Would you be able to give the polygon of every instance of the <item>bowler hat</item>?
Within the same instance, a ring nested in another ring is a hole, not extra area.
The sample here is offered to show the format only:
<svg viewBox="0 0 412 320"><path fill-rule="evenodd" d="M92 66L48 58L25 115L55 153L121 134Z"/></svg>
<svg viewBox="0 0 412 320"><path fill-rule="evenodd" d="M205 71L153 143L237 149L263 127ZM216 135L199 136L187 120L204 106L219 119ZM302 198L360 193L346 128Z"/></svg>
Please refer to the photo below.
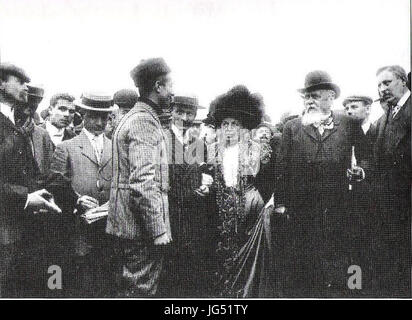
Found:
<svg viewBox="0 0 412 320"><path fill-rule="evenodd" d="M16 66L12 64L8 63L1 63L0 66L0 76L7 75L13 75L19 78L25 82L30 82L30 78L29 77L23 69Z"/></svg>
<svg viewBox="0 0 412 320"><path fill-rule="evenodd" d="M361 101L365 103L367 105L369 105L373 103L373 99L368 96L357 95L353 95L345 98L342 103L344 107L347 103L358 101Z"/></svg>
<svg viewBox="0 0 412 320"><path fill-rule="evenodd" d="M322 89L326 89L333 90L335 93L335 98L338 98L340 94L340 89L337 85L333 83L331 78L329 74L327 72L320 70L317 70L310 72L306 75L305 79L304 88L297 90L301 93L304 93Z"/></svg>
<svg viewBox="0 0 412 320"><path fill-rule="evenodd" d="M171 104L172 107L176 105L177 106L183 106L195 109L205 109L205 107L201 106L198 104L198 100L196 97L190 96L173 96Z"/></svg>
<svg viewBox="0 0 412 320"><path fill-rule="evenodd" d="M125 109L129 109L133 108L137 101L139 96L138 95L134 90L127 89L123 89L116 92L113 97L114 103L115 104L119 106L119 108Z"/></svg>
<svg viewBox="0 0 412 320"><path fill-rule="evenodd" d="M79 107L83 109L88 110L102 112L112 112L115 108L113 107L114 103L112 98L110 95L106 95L91 93L83 93L80 98L80 100L75 100L74 104Z"/></svg>
<svg viewBox="0 0 412 320"><path fill-rule="evenodd" d="M163 58L151 58L146 60L142 60L130 73L131 76L136 86L136 87L140 87L146 82L155 79L160 76L170 73L170 69L166 63Z"/></svg>

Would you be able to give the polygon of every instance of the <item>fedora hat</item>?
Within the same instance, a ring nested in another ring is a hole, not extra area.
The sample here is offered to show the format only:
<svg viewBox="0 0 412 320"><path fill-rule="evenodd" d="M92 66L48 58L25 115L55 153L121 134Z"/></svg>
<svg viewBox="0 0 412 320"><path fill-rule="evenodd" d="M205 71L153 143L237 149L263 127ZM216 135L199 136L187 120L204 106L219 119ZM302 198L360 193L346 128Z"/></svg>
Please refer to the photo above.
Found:
<svg viewBox="0 0 412 320"><path fill-rule="evenodd" d="M306 75L305 79L304 88L298 89L298 92L303 93L324 89L331 90L335 91L335 98L338 98L340 94L340 89L332 80L330 76L327 72L320 70L317 70L310 72Z"/></svg>
<svg viewBox="0 0 412 320"><path fill-rule="evenodd" d="M79 100L75 100L74 104L79 107L83 109L88 110L102 112L111 112L115 109L113 105L114 105L114 101L110 95L106 95L91 93L83 93L80 98Z"/></svg>
<svg viewBox="0 0 412 320"><path fill-rule="evenodd" d="M198 100L196 97L192 96L173 96L172 99L171 105L172 107L176 105L177 106L183 106L195 109L207 109L204 107L199 105Z"/></svg>

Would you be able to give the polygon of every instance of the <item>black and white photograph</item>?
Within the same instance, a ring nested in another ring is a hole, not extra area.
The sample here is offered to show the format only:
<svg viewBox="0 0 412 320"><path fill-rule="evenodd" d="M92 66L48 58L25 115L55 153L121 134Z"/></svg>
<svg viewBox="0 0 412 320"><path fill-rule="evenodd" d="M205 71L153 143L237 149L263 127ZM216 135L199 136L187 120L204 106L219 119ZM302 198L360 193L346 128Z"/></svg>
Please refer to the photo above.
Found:
<svg viewBox="0 0 412 320"><path fill-rule="evenodd" d="M158 312L174 319L181 317L247 316L250 299L281 300L412 299L411 189L412 175L411 146L411 4L409 0L9 0L0 0L0 300L68 300L89 299L122 300L158 300L169 305ZM208 307L185 307L186 300L208 303Z"/></svg>

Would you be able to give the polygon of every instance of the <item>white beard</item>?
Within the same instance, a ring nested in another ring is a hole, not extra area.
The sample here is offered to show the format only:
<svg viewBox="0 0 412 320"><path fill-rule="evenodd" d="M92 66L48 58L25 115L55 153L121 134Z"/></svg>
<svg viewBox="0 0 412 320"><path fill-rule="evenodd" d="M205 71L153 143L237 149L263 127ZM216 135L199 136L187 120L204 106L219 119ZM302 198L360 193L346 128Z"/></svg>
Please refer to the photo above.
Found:
<svg viewBox="0 0 412 320"><path fill-rule="evenodd" d="M309 112L305 112L301 119L303 125L305 125L320 124L321 122L322 121L327 119L330 115L325 115L321 113L318 111L311 111Z"/></svg>

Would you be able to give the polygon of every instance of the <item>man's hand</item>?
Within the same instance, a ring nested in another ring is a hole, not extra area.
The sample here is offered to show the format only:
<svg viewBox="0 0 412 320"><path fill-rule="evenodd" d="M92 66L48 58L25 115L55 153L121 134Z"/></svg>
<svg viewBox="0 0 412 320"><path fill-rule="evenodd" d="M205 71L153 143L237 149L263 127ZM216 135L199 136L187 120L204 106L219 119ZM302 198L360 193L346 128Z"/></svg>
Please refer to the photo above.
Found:
<svg viewBox="0 0 412 320"><path fill-rule="evenodd" d="M204 197L210 193L210 191L209 187L205 185L201 185L198 189L195 190L195 192L198 196L203 197Z"/></svg>
<svg viewBox="0 0 412 320"><path fill-rule="evenodd" d="M350 181L354 181L359 182L365 179L365 174L364 170L360 167L359 166L355 166L351 169L347 169L347 176Z"/></svg>
<svg viewBox="0 0 412 320"><path fill-rule="evenodd" d="M170 237L166 234L168 233L164 233L164 234L154 239L154 245L166 245L170 243L171 241Z"/></svg>
<svg viewBox="0 0 412 320"><path fill-rule="evenodd" d="M80 205L83 210L87 210L95 208L99 206L98 200L92 197L85 195L83 195L78 199L77 204Z"/></svg>
<svg viewBox="0 0 412 320"><path fill-rule="evenodd" d="M26 209L29 209L33 211L37 211L42 212L45 210L49 212L61 214L59 213L62 213L61 209L55 204L52 194L50 194L47 190L43 189L42 189L29 194L28 193L26 205Z"/></svg>

